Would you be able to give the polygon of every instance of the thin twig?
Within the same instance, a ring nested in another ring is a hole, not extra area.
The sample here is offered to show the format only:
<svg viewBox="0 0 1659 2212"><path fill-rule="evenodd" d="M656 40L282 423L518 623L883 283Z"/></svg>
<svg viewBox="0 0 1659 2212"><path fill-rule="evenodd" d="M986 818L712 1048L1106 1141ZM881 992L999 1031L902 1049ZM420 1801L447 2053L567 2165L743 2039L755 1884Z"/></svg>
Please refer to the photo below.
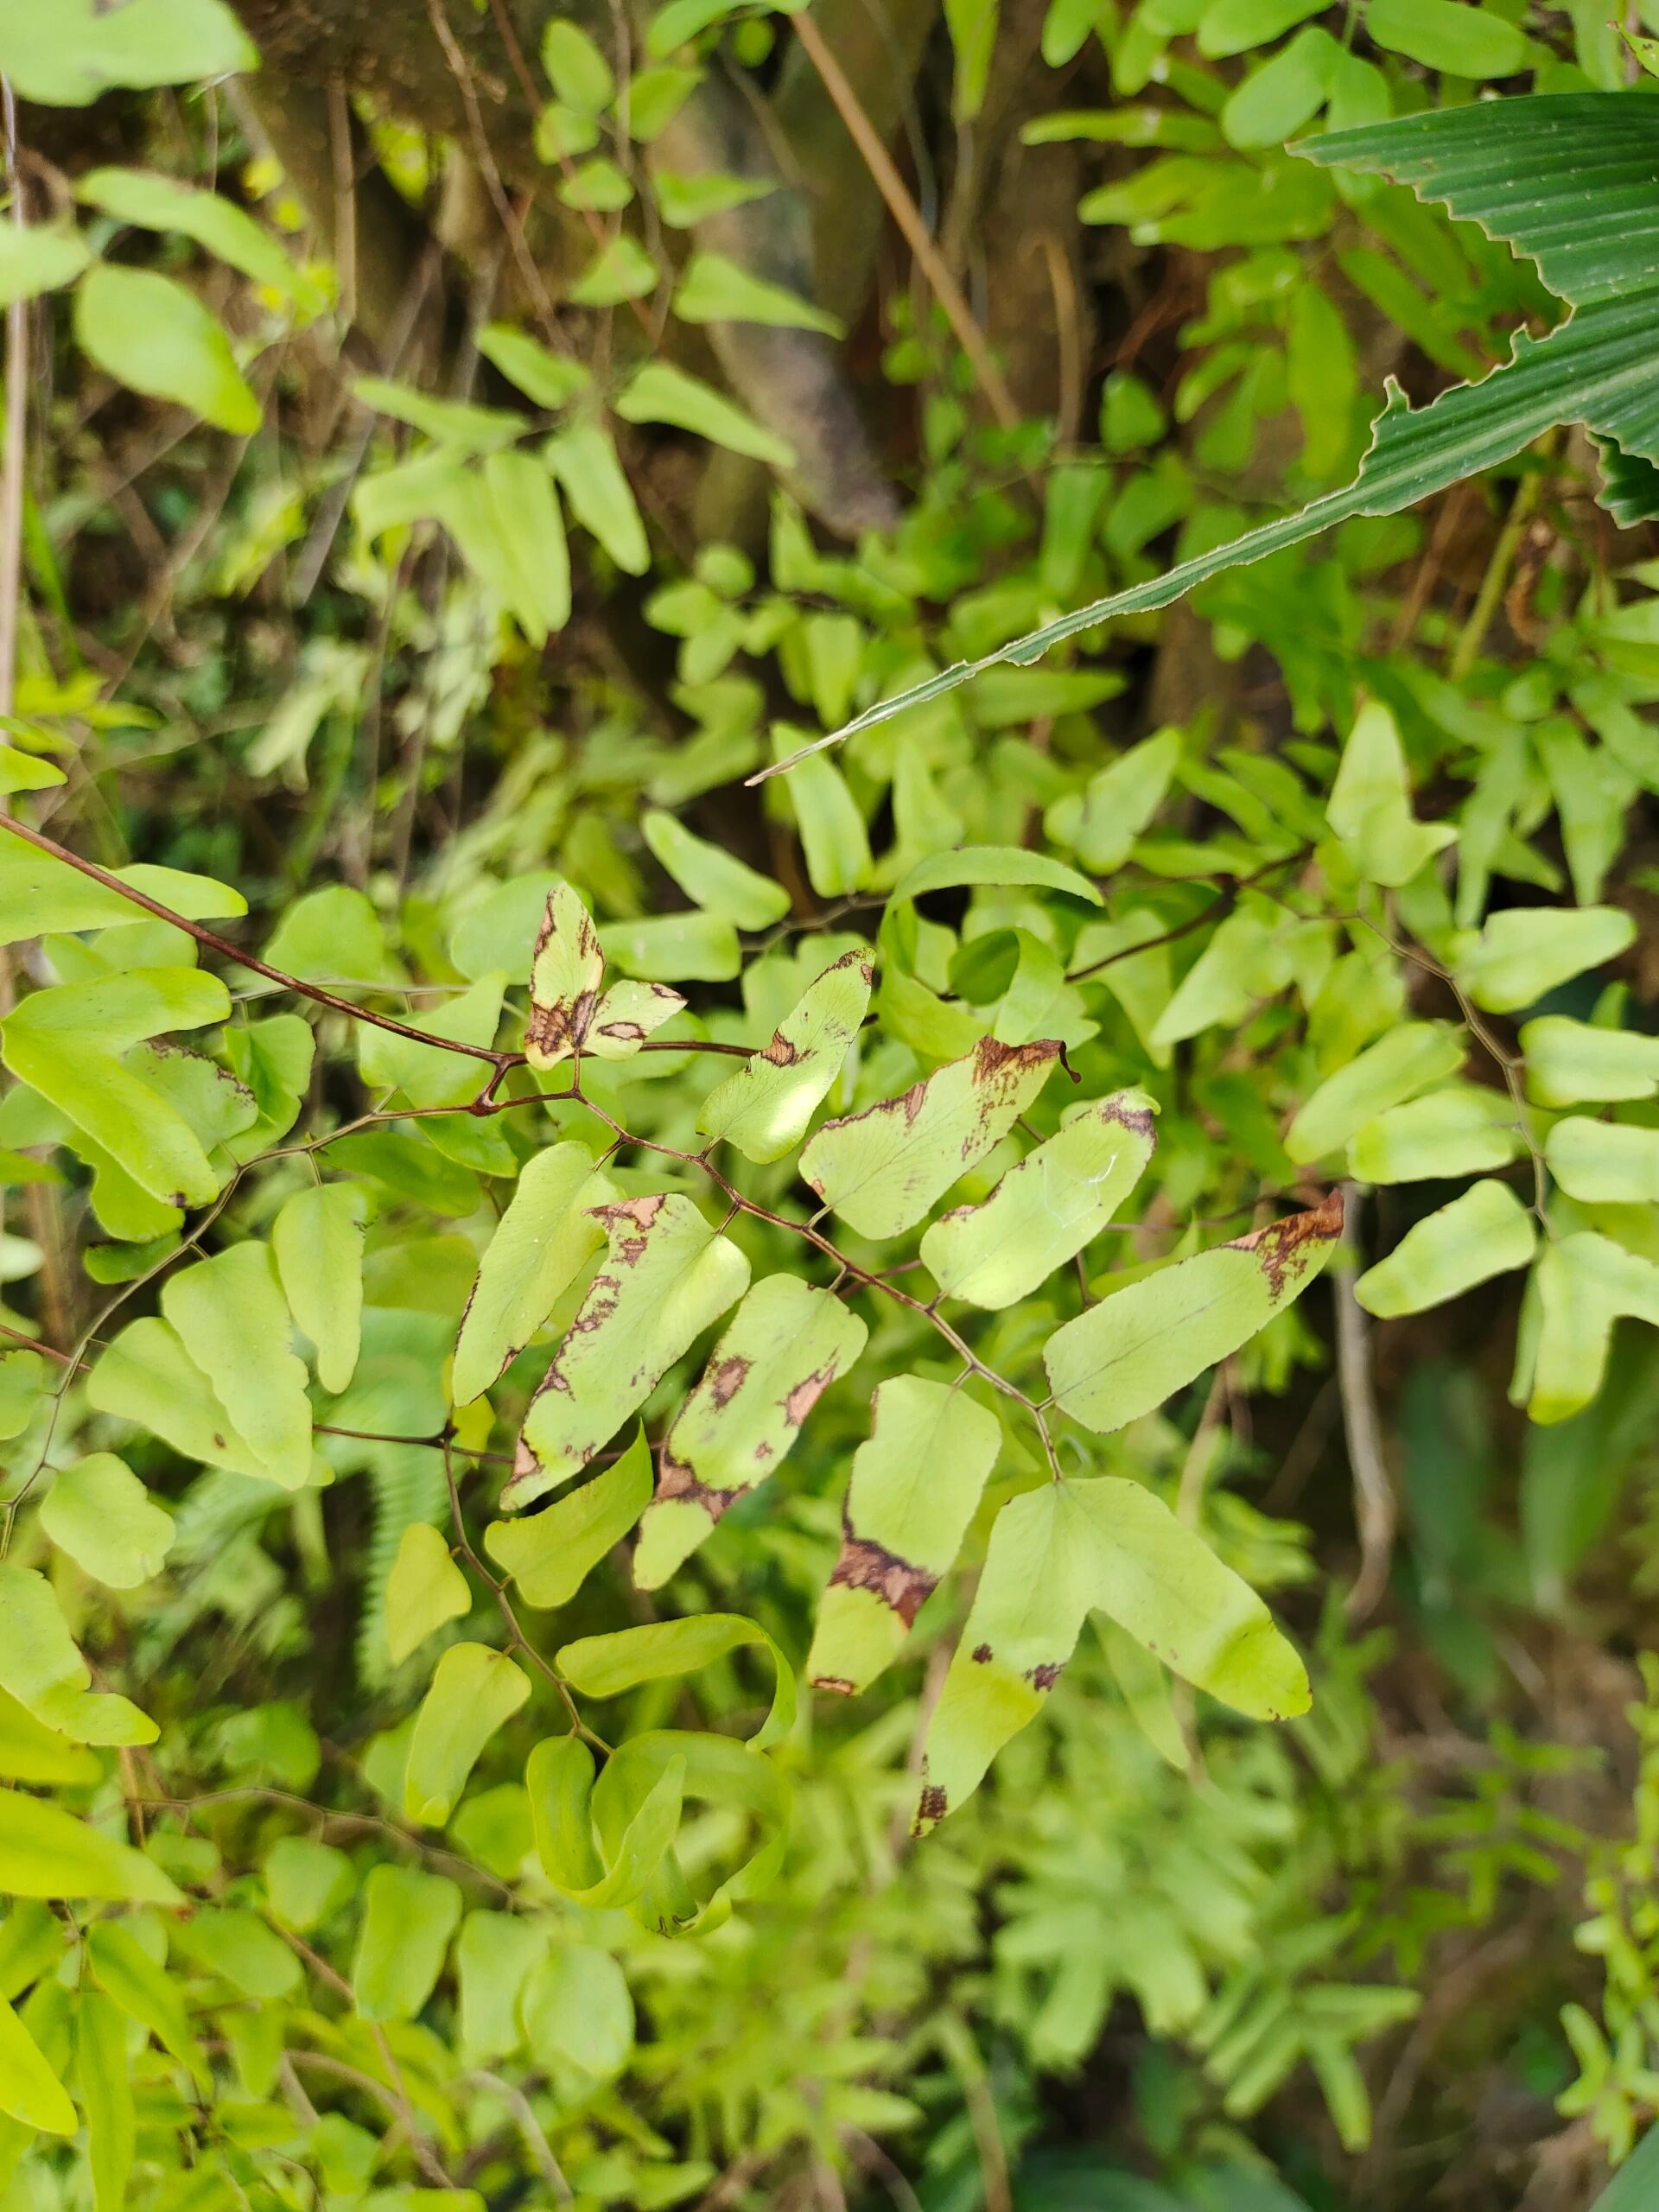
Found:
<svg viewBox="0 0 1659 2212"><path fill-rule="evenodd" d="M1397 1518L1395 1498L1384 1454L1382 1426L1376 1395L1370 1322L1355 1294L1352 1264L1357 1255L1357 1229L1361 1200L1356 1185L1344 1185L1344 1232L1333 1274L1338 1382L1344 1432L1354 1488L1355 1513L1361 1546L1361 1568L1345 1602L1348 1617L1357 1623L1369 1618L1388 1586Z"/></svg>

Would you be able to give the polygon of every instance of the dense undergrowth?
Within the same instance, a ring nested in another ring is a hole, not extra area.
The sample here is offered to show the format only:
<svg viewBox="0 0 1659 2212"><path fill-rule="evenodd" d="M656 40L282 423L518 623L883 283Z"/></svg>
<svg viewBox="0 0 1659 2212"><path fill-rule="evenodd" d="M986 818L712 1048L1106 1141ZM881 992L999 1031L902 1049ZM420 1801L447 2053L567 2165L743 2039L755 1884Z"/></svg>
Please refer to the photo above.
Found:
<svg viewBox="0 0 1659 2212"><path fill-rule="evenodd" d="M557 16L528 0L311 9L276 0L86 0L0 17L10 221L0 232L8 435L0 476L0 2204L25 2212L925 2205L929 2212L1642 2212L1659 2087L1659 1666L1654 1660L1659 1208L1654 314L1642 242L1659 226L1654 13L1428 0L1010 0ZM1321 499L1332 503L1235 567L1219 549ZM1217 556L1190 600L1159 580Z"/></svg>

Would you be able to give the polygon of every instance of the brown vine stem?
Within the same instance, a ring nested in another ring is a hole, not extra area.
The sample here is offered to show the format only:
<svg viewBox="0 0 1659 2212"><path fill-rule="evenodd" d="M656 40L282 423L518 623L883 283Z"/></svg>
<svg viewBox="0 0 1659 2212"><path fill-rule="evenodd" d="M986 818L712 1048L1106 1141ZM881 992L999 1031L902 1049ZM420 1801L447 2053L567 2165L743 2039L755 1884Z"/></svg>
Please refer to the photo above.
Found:
<svg viewBox="0 0 1659 2212"><path fill-rule="evenodd" d="M945 315L1001 429L1011 430L1018 427L1021 415L970 308L928 231L914 200L850 82L809 12L804 11L791 17L796 38L818 76Z"/></svg>

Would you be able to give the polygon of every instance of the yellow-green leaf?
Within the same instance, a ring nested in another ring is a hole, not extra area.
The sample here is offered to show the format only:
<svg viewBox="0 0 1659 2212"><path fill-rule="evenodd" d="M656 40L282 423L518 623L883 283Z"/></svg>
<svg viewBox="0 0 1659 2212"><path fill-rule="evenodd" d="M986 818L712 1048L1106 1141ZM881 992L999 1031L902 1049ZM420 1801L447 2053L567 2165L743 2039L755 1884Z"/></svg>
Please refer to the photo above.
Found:
<svg viewBox="0 0 1659 2212"><path fill-rule="evenodd" d="M1414 1224L1389 1255L1358 1278L1354 1293L1364 1309L1382 1318L1416 1312L1449 1300L1494 1276L1529 1264L1537 1236L1531 1216L1510 1185L1489 1178L1476 1183L1454 1200Z"/></svg>

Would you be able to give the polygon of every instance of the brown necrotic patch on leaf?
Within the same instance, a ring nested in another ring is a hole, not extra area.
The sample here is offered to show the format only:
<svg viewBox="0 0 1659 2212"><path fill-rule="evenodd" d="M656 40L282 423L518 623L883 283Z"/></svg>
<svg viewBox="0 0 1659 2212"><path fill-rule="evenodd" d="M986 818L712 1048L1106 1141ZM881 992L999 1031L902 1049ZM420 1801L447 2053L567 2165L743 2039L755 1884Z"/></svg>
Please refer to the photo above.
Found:
<svg viewBox="0 0 1659 2212"><path fill-rule="evenodd" d="M949 1809L947 1794L943 1788L936 1784L925 1784L920 1791L913 1834L920 1834L928 1827L943 1821Z"/></svg>
<svg viewBox="0 0 1659 2212"><path fill-rule="evenodd" d="M992 1649L988 1643L982 1642L973 1649L970 1656L974 1663L983 1665L989 1662L993 1656Z"/></svg>
<svg viewBox="0 0 1659 2212"><path fill-rule="evenodd" d="M785 1420L791 1427L798 1428L825 1389L835 1378L838 1371L837 1363L832 1359L796 1384L787 1394L784 1402Z"/></svg>
<svg viewBox="0 0 1659 2212"><path fill-rule="evenodd" d="M1062 1671L1061 1664L1054 1662L1043 1662L1027 1671L1026 1679L1035 1689L1045 1694L1051 1690Z"/></svg>
<svg viewBox="0 0 1659 2212"><path fill-rule="evenodd" d="M711 1521L718 1521L734 1503L736 1493L721 1491L701 1481L689 1465L671 1456L664 1448L661 1456L658 1478L653 1502L658 1503L677 1500L693 1503L707 1512Z"/></svg>
<svg viewBox="0 0 1659 2212"><path fill-rule="evenodd" d="M715 1408L723 1408L729 1403L749 1374L752 1363L749 1359L739 1355L731 1355L722 1359L709 1370L708 1380L709 1392Z"/></svg>
<svg viewBox="0 0 1659 2212"><path fill-rule="evenodd" d="M1344 1200L1339 1188L1333 1188L1317 1208L1288 1217L1234 1241L1235 1249L1254 1253L1262 1268L1275 1300L1282 1294L1288 1276L1300 1274L1310 1255L1309 1247L1336 1242L1341 1236L1344 1222Z"/></svg>
<svg viewBox="0 0 1659 2212"><path fill-rule="evenodd" d="M1150 1108L1131 1104L1115 1096L1099 1101L1095 1109L1101 1117L1123 1128L1127 1132L1143 1139L1155 1141L1155 1116Z"/></svg>
<svg viewBox="0 0 1659 2212"><path fill-rule="evenodd" d="M848 1533L830 1578L830 1584L871 1590L909 1628L938 1578L877 1544Z"/></svg>

